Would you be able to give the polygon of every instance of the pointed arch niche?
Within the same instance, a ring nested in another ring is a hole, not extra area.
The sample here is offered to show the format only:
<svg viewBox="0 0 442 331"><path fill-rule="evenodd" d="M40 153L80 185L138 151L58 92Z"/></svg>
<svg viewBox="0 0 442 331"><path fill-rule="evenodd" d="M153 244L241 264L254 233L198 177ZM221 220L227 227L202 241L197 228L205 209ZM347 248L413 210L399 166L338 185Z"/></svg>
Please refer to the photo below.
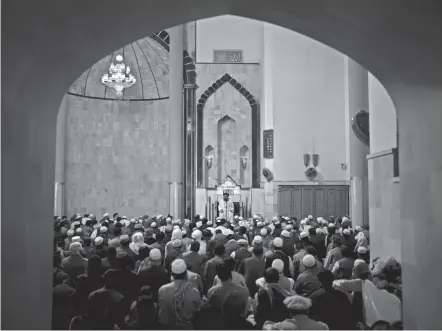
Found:
<svg viewBox="0 0 442 331"><path fill-rule="evenodd" d="M232 164L234 159L236 164L231 166L228 160L226 173L225 164L221 160L226 157L218 146L222 146L224 137L229 138L233 133L238 134L237 121L230 116L222 116L217 122L217 132L216 145L213 154L214 158L210 176L215 175L218 180L223 180L222 176L229 175L233 175L239 182L244 180L244 187L250 187L255 188L259 187L259 151L260 141L259 134L260 130L259 115L259 106L254 96L234 78L230 75L226 73L207 88L198 100L197 109L197 179L198 187L207 187L207 168L204 161L206 152L204 145L208 143L204 141L204 116L210 115L204 110L209 97L216 93L222 86L228 83L246 99L251 109L250 116L251 139L249 143L245 141L236 145L234 151L230 157ZM241 164L241 156L247 156L247 165L244 171Z"/></svg>

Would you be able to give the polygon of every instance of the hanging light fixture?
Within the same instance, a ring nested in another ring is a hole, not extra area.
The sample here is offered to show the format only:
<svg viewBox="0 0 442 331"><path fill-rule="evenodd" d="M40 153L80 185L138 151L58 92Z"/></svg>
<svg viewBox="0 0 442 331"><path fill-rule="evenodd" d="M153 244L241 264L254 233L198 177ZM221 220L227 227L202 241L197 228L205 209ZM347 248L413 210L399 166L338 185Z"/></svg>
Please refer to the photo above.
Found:
<svg viewBox="0 0 442 331"><path fill-rule="evenodd" d="M108 72L103 75L102 79L102 83L111 88L115 89L117 98L121 98L123 95L123 90L132 86L136 83L136 79L130 72L130 68L123 61L123 56L118 54L115 58L117 62L116 64L112 62L108 71Z"/></svg>

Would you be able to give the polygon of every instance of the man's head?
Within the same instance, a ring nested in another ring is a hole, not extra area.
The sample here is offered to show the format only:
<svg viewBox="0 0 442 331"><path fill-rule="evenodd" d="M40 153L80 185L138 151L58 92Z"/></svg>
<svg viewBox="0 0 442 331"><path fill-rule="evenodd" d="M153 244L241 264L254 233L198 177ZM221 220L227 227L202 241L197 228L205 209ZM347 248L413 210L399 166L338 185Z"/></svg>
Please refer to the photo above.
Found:
<svg viewBox="0 0 442 331"><path fill-rule="evenodd" d="M267 284L268 283L278 283L279 279L279 273L277 269L273 268L267 268L264 272L264 278Z"/></svg>
<svg viewBox="0 0 442 331"><path fill-rule="evenodd" d="M227 202L229 199L229 194L228 193L224 193L223 196L223 200Z"/></svg>
<svg viewBox="0 0 442 331"><path fill-rule="evenodd" d="M318 273L318 279L321 283L323 287L323 288L327 290L332 289L332 286L334 278L333 274L329 269L328 271L327 269L323 271Z"/></svg>
<svg viewBox="0 0 442 331"><path fill-rule="evenodd" d="M293 295L295 296L291 296L284 299L284 303L292 315L307 314L310 307L311 307L312 303L310 299L299 295Z"/></svg>
<svg viewBox="0 0 442 331"><path fill-rule="evenodd" d="M226 263L225 262L218 265L217 264L216 271L218 276L221 281L224 282L230 280L232 277L231 270L230 266Z"/></svg>
<svg viewBox="0 0 442 331"><path fill-rule="evenodd" d="M214 253L219 256L223 255L225 253L225 249L224 245L217 244L214 250Z"/></svg>
<svg viewBox="0 0 442 331"><path fill-rule="evenodd" d="M200 242L195 240L195 241L192 242L190 246L190 250L194 252L198 253L200 249Z"/></svg>
<svg viewBox="0 0 442 331"><path fill-rule="evenodd" d="M158 243L161 243L164 239L165 234L162 232L157 232L155 238Z"/></svg>
<svg viewBox="0 0 442 331"><path fill-rule="evenodd" d="M352 250L348 247L344 245L343 247L342 245L341 252L342 256L346 258L350 258L352 255Z"/></svg>
<svg viewBox="0 0 442 331"><path fill-rule="evenodd" d="M173 279L177 280L181 279L185 279L185 278L187 274L187 266L184 260L182 259L177 259L173 261L171 265L171 268Z"/></svg>

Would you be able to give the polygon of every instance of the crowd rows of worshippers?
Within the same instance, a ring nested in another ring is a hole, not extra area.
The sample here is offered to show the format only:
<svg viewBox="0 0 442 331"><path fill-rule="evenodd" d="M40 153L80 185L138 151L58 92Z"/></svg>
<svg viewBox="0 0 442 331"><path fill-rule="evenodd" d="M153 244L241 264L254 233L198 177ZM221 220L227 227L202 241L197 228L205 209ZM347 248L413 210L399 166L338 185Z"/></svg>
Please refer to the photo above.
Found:
<svg viewBox="0 0 442 331"><path fill-rule="evenodd" d="M116 213L112 217L107 213L99 219L93 214L55 217L53 273L53 329L229 329L233 330L252 329L278 330L311 329L351 329L364 328L362 294L363 281L374 277L370 267L369 230L354 225L348 217L308 218L300 220L293 217L274 217L269 220L258 214L249 219L236 216L231 223L219 218L213 221L199 215L192 219L174 219L171 215L145 216L129 219ZM388 287L381 278L387 267L399 268L392 260L378 259L375 265L380 287ZM397 329L397 325L386 324L382 328Z"/></svg>

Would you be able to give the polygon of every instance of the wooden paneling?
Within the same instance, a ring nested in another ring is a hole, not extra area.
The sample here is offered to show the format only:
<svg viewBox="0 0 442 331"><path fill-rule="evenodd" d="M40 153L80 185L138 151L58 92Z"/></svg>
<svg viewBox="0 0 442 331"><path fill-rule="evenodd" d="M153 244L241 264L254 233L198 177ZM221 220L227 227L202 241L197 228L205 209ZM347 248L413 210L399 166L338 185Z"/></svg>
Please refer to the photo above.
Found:
<svg viewBox="0 0 442 331"><path fill-rule="evenodd" d="M303 218L311 215L315 218L322 216L322 217L347 215L349 212L349 193L348 186L280 186L279 188L278 207L279 215L292 217Z"/></svg>

